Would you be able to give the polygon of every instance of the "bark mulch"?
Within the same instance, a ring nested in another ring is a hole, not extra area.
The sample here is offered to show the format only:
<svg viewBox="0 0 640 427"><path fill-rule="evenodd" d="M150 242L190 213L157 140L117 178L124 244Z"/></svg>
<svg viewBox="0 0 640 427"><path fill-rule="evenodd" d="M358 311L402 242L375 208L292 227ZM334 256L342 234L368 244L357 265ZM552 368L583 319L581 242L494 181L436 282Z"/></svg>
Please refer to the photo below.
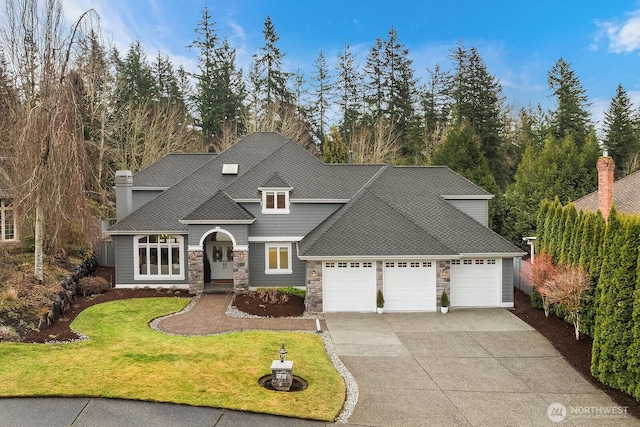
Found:
<svg viewBox="0 0 640 427"><path fill-rule="evenodd" d="M592 338L584 335L579 340L575 340L574 326L551 314L547 319L542 309L532 308L529 295L516 288L514 292L514 303L515 307L511 312L542 334L557 350L585 379L608 395L618 405L627 407L628 413L640 419L640 403L629 395L623 392L604 385L594 378L590 373Z"/></svg>

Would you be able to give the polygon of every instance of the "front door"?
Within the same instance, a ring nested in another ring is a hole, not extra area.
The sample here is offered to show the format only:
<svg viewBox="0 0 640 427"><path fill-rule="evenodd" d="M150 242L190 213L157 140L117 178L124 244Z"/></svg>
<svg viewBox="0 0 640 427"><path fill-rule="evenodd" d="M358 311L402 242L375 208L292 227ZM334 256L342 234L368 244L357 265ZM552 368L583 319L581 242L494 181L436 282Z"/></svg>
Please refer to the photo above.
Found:
<svg viewBox="0 0 640 427"><path fill-rule="evenodd" d="M205 250L211 271L211 281L222 280L233 280L233 260L232 241L219 241L207 239L205 243Z"/></svg>

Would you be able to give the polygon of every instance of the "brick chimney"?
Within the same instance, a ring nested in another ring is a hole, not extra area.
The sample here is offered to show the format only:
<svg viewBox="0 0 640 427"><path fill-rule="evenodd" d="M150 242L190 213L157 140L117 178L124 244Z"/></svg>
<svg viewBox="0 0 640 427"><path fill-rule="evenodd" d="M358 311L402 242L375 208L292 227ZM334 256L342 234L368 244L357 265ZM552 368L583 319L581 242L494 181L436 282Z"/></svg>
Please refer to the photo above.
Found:
<svg viewBox="0 0 640 427"><path fill-rule="evenodd" d="M612 157L608 156L607 151L605 151L602 157L599 158L597 163L598 177L598 208L601 212L606 221L609 215L610 210L613 203L613 188L615 163Z"/></svg>

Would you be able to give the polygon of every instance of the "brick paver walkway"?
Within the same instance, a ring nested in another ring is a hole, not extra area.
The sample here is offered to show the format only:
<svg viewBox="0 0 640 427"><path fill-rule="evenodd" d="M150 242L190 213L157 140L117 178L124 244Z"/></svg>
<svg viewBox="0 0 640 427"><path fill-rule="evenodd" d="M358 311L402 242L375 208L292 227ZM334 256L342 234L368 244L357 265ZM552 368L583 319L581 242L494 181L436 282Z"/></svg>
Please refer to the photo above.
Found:
<svg viewBox="0 0 640 427"><path fill-rule="evenodd" d="M206 335L239 330L303 330L316 331L317 327L315 319L267 318L239 318L226 316L225 312L231 300L231 295L203 294L192 308L188 311L179 313L163 319L157 324L157 328L168 333L183 335ZM326 323L322 319L320 322L322 330L326 330Z"/></svg>

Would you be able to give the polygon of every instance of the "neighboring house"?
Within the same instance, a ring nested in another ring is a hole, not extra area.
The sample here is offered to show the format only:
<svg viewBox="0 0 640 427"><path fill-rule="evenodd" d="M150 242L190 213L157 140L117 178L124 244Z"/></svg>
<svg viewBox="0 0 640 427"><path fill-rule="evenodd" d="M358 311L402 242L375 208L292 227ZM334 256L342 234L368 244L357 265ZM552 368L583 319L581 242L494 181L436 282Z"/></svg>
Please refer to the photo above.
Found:
<svg viewBox="0 0 640 427"><path fill-rule="evenodd" d="M2 160L0 157L0 244L10 243L14 243L17 241L17 237L16 216L15 218L12 196L9 190L9 184L2 172Z"/></svg>
<svg viewBox="0 0 640 427"><path fill-rule="evenodd" d="M597 163L598 175L598 190L574 202L576 209L587 211L595 211L600 210L604 217L608 218L610 209L613 203L617 212L631 214L640 214L640 170L614 182L614 176L615 164L612 158L606 155L600 157Z"/></svg>
<svg viewBox="0 0 640 427"><path fill-rule="evenodd" d="M396 167L389 165L323 163L298 144L275 133L253 133L218 155L170 155L133 176L128 170L116 173L117 222L109 231L116 244L116 287L177 286L196 294L212 291L223 282L232 283L236 293L267 286L293 286L305 288L307 309L312 312L333 311L375 312L377 288L384 291L386 311L436 311L442 291L447 290L453 307L513 307L513 259L524 253L488 228L488 200L493 196L446 167Z"/></svg>

